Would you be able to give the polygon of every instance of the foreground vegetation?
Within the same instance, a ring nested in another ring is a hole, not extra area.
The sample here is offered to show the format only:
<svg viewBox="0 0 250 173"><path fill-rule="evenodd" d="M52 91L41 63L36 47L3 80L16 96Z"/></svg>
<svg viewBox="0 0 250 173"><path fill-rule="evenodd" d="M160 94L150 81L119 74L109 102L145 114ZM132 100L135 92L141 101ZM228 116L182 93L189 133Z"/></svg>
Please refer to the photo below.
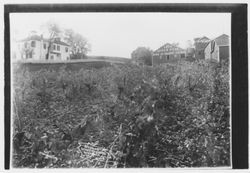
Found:
<svg viewBox="0 0 250 173"><path fill-rule="evenodd" d="M168 65L156 67L140 67L132 65L118 65L97 69L82 69L78 71L69 71L63 67L58 71L44 70L32 72L21 68L13 72L14 79L13 88L14 92L13 105L13 167L36 167L40 168L49 167L98 167L102 168L121 167L173 167L230 166L229 89L229 74L227 65L212 64L205 62L196 62L192 63L184 62L177 65Z"/></svg>

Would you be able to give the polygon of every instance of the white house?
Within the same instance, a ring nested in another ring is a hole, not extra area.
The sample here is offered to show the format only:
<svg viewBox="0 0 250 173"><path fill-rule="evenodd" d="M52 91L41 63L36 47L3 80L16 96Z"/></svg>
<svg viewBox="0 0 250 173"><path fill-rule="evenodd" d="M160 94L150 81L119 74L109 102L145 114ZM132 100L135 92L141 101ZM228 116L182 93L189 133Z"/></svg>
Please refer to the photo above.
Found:
<svg viewBox="0 0 250 173"><path fill-rule="evenodd" d="M70 46L64 42L59 39L61 38L56 38L52 40L51 41L51 46L49 52L48 49L49 45L49 41L48 39L44 39L43 36L33 35L29 37L18 42L17 49L17 51L15 55L17 60L18 59L22 59L37 60L69 60L70 58ZM48 56L45 55L49 54L48 55Z"/></svg>

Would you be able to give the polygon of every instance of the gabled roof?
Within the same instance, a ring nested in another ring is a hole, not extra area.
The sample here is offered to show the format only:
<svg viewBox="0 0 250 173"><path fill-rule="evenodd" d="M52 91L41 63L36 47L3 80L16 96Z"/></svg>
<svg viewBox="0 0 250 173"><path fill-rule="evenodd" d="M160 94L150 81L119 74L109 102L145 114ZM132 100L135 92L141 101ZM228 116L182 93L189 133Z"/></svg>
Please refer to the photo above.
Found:
<svg viewBox="0 0 250 173"><path fill-rule="evenodd" d="M223 34L221 35L214 39L214 40L218 46L223 45L229 45L229 36L225 34Z"/></svg>
<svg viewBox="0 0 250 173"><path fill-rule="evenodd" d="M223 34L219 36L209 42L209 43L213 41L215 41L218 46L223 46L221 45L225 46L223 45L229 45L229 36L225 34ZM206 48L208 46L207 44Z"/></svg>
<svg viewBox="0 0 250 173"><path fill-rule="evenodd" d="M202 37L194 38L195 44L194 42L196 49L200 50L204 50L210 42L211 41L208 37L204 36Z"/></svg>
<svg viewBox="0 0 250 173"><path fill-rule="evenodd" d="M42 39L42 37L37 35L32 35L22 40L20 40L21 42L34 40L37 41L41 41ZM52 41L54 43L66 46L70 46L68 44L59 40L54 39L56 40ZM43 38L44 41L49 42L49 39L47 39Z"/></svg>
<svg viewBox="0 0 250 173"><path fill-rule="evenodd" d="M194 38L195 43L196 42L199 42L206 43L210 41L210 39L208 37L204 36L202 37Z"/></svg>
<svg viewBox="0 0 250 173"><path fill-rule="evenodd" d="M156 53L162 50L166 47L177 48L179 52L180 51L184 51L185 50L181 48L172 44L168 43L165 44L153 52Z"/></svg>

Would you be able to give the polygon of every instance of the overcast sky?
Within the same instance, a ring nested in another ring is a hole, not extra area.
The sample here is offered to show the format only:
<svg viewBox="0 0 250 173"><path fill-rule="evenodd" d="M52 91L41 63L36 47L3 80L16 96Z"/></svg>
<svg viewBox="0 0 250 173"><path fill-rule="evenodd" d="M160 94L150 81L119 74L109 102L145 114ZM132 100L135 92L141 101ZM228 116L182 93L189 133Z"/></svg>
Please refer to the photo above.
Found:
<svg viewBox="0 0 250 173"><path fill-rule="evenodd" d="M69 28L83 35L88 40L91 45L91 51L88 55L112 56L116 56L130 58L131 52L141 45L155 50L167 42L169 43L178 42L182 48L185 48L187 44L187 40L192 40L196 37L206 36L212 39L224 33L230 36L231 30L231 18L230 13L158 13L12 13L10 19L11 37L18 40L26 37L31 30L36 30L39 34L43 32L43 25L49 21L53 21L59 24L63 28Z"/></svg>

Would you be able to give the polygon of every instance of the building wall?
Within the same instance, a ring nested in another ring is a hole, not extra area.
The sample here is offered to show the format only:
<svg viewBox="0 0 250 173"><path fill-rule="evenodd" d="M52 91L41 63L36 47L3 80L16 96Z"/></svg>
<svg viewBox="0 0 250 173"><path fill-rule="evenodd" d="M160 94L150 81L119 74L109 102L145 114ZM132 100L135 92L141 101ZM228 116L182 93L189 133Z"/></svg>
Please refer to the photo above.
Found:
<svg viewBox="0 0 250 173"><path fill-rule="evenodd" d="M40 45L39 41L32 40L24 42L20 42L18 45L18 51L17 55L18 59L26 59L31 57L26 57L26 55L23 51L23 49L29 49L32 50L32 57L31 59L39 60L40 59L39 54L40 56ZM35 43L35 47L32 47L31 45L32 41ZM25 47L26 44L26 48Z"/></svg>
<svg viewBox="0 0 250 173"><path fill-rule="evenodd" d="M211 42L210 42L207 47L206 47L204 52L205 54L205 59L208 60L214 60L218 62L220 61L219 56L219 46L215 43L214 51L211 53Z"/></svg>
<svg viewBox="0 0 250 173"><path fill-rule="evenodd" d="M195 50L195 58L198 59L205 59L205 57L204 48L201 49L197 48Z"/></svg>
<svg viewBox="0 0 250 173"><path fill-rule="evenodd" d="M211 59L211 41L207 46L204 51L206 61L207 60Z"/></svg>
<svg viewBox="0 0 250 173"><path fill-rule="evenodd" d="M216 60L214 61L220 62L222 60L228 60L229 58L229 52L230 50L228 45L218 45L217 41L216 43L215 41L215 49L213 53L211 55L211 42L210 42L207 47L206 46L204 53L205 51L205 59Z"/></svg>
<svg viewBox="0 0 250 173"><path fill-rule="evenodd" d="M229 58L229 53L230 49L229 51L229 46L220 46L219 49L220 62L222 60L228 60Z"/></svg>
<svg viewBox="0 0 250 173"><path fill-rule="evenodd" d="M36 43L34 50L34 55L33 59L37 60L41 60L42 59L41 54L41 42L39 41L35 41L35 45Z"/></svg>
<svg viewBox="0 0 250 173"><path fill-rule="evenodd" d="M69 59L70 54L69 51L70 51L68 46L57 44L53 43L52 48L53 52L57 53L59 54L52 54L49 56L53 55L55 60L65 60ZM60 50L57 49L58 45L60 48ZM68 52L66 52L66 48L68 48ZM55 45L55 50L54 48ZM61 56L58 56L59 55Z"/></svg>
<svg viewBox="0 0 250 173"><path fill-rule="evenodd" d="M157 65L167 63L174 63L179 61L180 60L182 59L180 58L185 58L185 54L183 52L182 54L184 54L184 57L181 57L181 54L176 54L174 55L175 54L161 55L153 55L153 65Z"/></svg>
<svg viewBox="0 0 250 173"><path fill-rule="evenodd" d="M32 49L33 51L32 59L35 60L46 60L46 56L48 49L49 42L48 44L48 42L33 40L35 43L35 47L31 47L31 44L32 40L24 42L20 42L18 46L17 59L26 59L25 56L22 56L22 51L25 45L26 42L27 44L27 48ZM49 56L49 60L52 60L52 56L53 56L53 60L65 60L69 59L70 55L70 48L67 46L62 45L58 44L52 44L51 50L54 52L59 54L50 53L52 52L50 50ZM53 49L53 45L55 45L56 46L56 50L54 50ZM57 46L61 46L60 47L60 50L57 50ZM66 47L68 48L68 52L65 51ZM60 53L60 56L56 56L59 55ZM46 47L43 46L46 45Z"/></svg>
<svg viewBox="0 0 250 173"><path fill-rule="evenodd" d="M209 42L204 42L200 43L198 42L196 43L195 44L195 58L198 59L205 59L205 55L204 51L208 43Z"/></svg>
<svg viewBox="0 0 250 173"><path fill-rule="evenodd" d="M217 44L215 42L215 45L213 53L211 55L211 59L216 61L219 62L219 48Z"/></svg>

